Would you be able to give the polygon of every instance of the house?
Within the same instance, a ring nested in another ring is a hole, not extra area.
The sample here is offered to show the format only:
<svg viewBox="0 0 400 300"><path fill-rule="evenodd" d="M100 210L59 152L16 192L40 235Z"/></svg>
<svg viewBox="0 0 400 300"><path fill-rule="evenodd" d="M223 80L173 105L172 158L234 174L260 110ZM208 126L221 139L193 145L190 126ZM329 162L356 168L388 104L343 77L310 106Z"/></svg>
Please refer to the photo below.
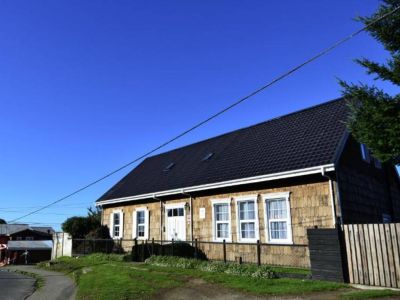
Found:
<svg viewBox="0 0 400 300"><path fill-rule="evenodd" d="M54 232L54 229L50 227L37 227L24 224L0 224L0 263L5 264L9 262L14 263L23 263L27 262L32 263L51 259L52 241ZM29 256L25 256L27 252Z"/></svg>
<svg viewBox="0 0 400 300"><path fill-rule="evenodd" d="M221 243L226 242L227 260L235 260L239 256L248 261L254 261L255 246L258 240L262 243L261 258L262 263L303 267L309 267L307 228L335 228L337 224L398 221L400 214L400 181L395 167L375 159L366 147L357 143L346 130L345 123L349 109L344 99L337 99L264 122L147 158L96 201L103 209L102 222L109 227L111 236L121 240L123 248L130 250L132 239L144 240L148 239L186 241L198 240L204 253L211 259L221 259Z"/></svg>

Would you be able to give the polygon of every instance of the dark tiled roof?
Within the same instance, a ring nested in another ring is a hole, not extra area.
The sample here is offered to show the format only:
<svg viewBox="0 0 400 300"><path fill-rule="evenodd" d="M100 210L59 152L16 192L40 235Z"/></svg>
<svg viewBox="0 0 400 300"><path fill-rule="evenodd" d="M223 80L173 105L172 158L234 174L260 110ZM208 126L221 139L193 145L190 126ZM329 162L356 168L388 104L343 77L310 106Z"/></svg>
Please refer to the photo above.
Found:
<svg viewBox="0 0 400 300"><path fill-rule="evenodd" d="M249 177L276 173L333 163L340 141L346 130L345 125L348 109L344 99L338 99L315 106L261 123L256 125L241 129L206 140L151 157L147 158L101 197L97 201L112 199L187 187ZM203 158L210 152L215 154L209 159L204 161ZM175 164L166 172L165 168L171 163Z"/></svg>

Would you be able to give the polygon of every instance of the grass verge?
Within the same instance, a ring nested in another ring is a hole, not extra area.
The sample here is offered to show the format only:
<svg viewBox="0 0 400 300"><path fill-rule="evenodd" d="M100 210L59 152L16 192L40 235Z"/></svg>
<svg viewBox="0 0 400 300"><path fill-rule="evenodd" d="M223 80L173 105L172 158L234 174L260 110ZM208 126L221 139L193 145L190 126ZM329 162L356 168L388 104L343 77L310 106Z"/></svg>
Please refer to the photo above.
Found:
<svg viewBox="0 0 400 300"><path fill-rule="evenodd" d="M391 290L385 289L381 289L383 290L361 290L353 291L346 293L344 293L341 297L341 299L346 300L371 299L377 298L394 297L398 297L400 296L400 292L398 291Z"/></svg>
<svg viewBox="0 0 400 300"><path fill-rule="evenodd" d="M115 255L93 254L85 257L75 258L64 257L50 263L40 263L39 267L54 271L62 272L74 278L78 287L77 299L83 299L87 300L94 299L143 299L148 297L162 289L176 287L185 283L182 278L168 274L148 272L148 270L136 268L132 263L123 262L123 256L119 255Z"/></svg>
<svg viewBox="0 0 400 300"><path fill-rule="evenodd" d="M149 264L137 266L153 272L164 272L173 275L178 275L190 277L200 278L208 282L220 285L224 287L258 295L280 296L287 295L301 295L316 292L323 292L339 290L347 287L347 285L332 282L322 281L316 281L301 279L297 279L277 278L273 279L257 278L233 275L222 273L203 271L196 269L184 269L169 267L154 266Z"/></svg>
<svg viewBox="0 0 400 300"><path fill-rule="evenodd" d="M77 299L147 299L164 289L168 289L184 285L191 278L200 278L208 282L220 285L228 288L260 295L289 295L294 294L298 295L315 292L331 291L341 289L345 285L329 282L280 278L270 279L255 277L251 277L194 269L183 269L175 267L164 267L147 264L139 264L124 262L122 255L114 255L95 254L84 257L76 258L61 258L51 263L40 263L40 267L54 271L63 272L74 278L78 287Z"/></svg>

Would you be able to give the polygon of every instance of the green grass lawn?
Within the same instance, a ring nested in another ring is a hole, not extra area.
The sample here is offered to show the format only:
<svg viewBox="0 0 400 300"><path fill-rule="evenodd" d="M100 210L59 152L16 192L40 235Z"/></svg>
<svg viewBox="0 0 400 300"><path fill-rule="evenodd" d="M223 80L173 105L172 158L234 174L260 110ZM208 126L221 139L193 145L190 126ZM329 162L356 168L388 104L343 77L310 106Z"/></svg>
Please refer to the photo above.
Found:
<svg viewBox="0 0 400 300"><path fill-rule="evenodd" d="M41 263L40 267L55 271L59 271L67 274L76 280L78 287L77 299L139 299L148 298L164 289L168 289L185 285L190 278L200 278L210 283L218 284L227 288L259 295L281 296L286 295L302 295L310 293L317 293L334 291L346 299L362 299L375 298L379 296L394 296L386 291L360 291L350 289L347 285L331 282L294 279L276 278L272 279L256 278L190 269L185 269L124 262L122 255L114 255L94 254L89 256L77 258L61 258L51 264Z"/></svg>

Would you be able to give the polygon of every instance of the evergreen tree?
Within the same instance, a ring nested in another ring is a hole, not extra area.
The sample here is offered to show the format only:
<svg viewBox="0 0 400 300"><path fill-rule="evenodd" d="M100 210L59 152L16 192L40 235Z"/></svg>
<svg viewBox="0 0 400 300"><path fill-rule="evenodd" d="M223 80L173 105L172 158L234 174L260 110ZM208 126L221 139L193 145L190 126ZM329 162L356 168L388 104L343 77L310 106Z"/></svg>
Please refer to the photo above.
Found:
<svg viewBox="0 0 400 300"><path fill-rule="evenodd" d="M400 94L390 95L375 86L370 86L362 84L351 84L341 81L340 83L343 88L343 95L348 101L351 111L347 125L351 133L360 143L364 143L372 151L373 155L382 161L398 164L400 163ZM367 29L368 33L381 43L391 56L385 63L377 63L366 58L358 59L355 61L365 68L368 75L375 75L375 80L380 80L387 81L398 87L400 84L400 9L394 13L374 24L372 22L400 6L400 0L385 0L375 13L371 16L357 18L366 25L372 24Z"/></svg>

